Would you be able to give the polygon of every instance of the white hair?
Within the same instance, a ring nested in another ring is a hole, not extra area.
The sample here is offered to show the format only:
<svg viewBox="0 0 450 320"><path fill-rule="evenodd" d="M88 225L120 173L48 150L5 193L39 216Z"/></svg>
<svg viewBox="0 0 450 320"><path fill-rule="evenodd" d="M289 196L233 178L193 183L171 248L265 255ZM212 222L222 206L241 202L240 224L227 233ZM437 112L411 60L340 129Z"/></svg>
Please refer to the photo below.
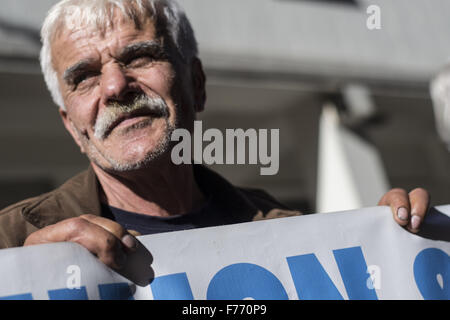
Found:
<svg viewBox="0 0 450 320"><path fill-rule="evenodd" d="M199 54L194 32L189 21L184 12L175 0L63 0L52 7L48 13L41 30L42 49L40 55L40 62L45 81L55 103L65 111L65 107L59 85L57 74L53 66L52 59L51 45L58 31L65 29L73 30L82 27L94 30L104 31L113 25L114 10L119 8L124 18L134 22L138 28L147 18L152 18L157 26L163 25L163 35L174 44L183 61L188 62Z"/></svg>
<svg viewBox="0 0 450 320"><path fill-rule="evenodd" d="M434 113L438 132L442 140L447 144L447 148L448 148L450 152L450 64L443 68L432 80L430 84L430 93L432 100L434 109Z"/></svg>

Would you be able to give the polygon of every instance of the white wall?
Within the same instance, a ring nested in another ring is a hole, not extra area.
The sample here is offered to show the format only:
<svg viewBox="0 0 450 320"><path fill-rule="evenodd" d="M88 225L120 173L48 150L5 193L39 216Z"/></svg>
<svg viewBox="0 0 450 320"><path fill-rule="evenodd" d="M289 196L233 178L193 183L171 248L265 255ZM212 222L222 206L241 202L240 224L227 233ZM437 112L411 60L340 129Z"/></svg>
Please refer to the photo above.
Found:
<svg viewBox="0 0 450 320"><path fill-rule="evenodd" d="M432 72L450 56L450 0L357 0L358 6L342 5L311 1L265 0L180 0L192 22L197 35L201 50L201 54L207 66L211 68L263 70L293 73L316 73L331 75L402 79L406 81L428 78ZM57 0L1 0L0 21L32 28L37 30L47 10ZM0 54L37 54L37 47L19 35L3 34L0 27ZM366 27L367 14L366 9L369 4L378 4L381 8L382 30L369 31Z"/></svg>

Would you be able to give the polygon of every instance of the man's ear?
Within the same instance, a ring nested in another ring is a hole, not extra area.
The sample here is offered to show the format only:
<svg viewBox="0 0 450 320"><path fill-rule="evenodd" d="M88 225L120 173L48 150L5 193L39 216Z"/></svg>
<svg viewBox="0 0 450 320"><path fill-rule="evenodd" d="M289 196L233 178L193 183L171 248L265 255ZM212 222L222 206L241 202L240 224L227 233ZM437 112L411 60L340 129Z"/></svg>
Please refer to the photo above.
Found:
<svg viewBox="0 0 450 320"><path fill-rule="evenodd" d="M193 82L194 91L195 107L195 112L201 112L204 110L206 102L206 76L204 72L201 60L196 57L192 60L191 71L191 75Z"/></svg>
<svg viewBox="0 0 450 320"><path fill-rule="evenodd" d="M82 153L86 153L81 142L81 136L80 138L81 133L77 130L75 126L65 110L61 108L59 108L59 113L62 119L64 125L66 129L70 134L76 143L79 147Z"/></svg>

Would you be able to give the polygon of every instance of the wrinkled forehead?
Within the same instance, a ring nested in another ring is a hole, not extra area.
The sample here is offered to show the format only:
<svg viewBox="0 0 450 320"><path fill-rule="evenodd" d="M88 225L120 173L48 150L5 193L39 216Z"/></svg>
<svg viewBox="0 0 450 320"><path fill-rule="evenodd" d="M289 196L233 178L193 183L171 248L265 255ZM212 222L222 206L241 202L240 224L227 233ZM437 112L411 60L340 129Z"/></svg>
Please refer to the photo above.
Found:
<svg viewBox="0 0 450 320"><path fill-rule="evenodd" d="M115 49L111 53L118 53L131 42L141 42L153 40L160 40L161 46L165 42L158 29L154 20L153 16L137 16L133 19L125 14L120 10L116 8L108 15L101 15L106 19L101 19L95 20L88 16L84 16L85 12L75 8L73 12L61 19L55 33L52 37L51 46L52 65L54 70L61 76L69 66L82 60L92 59L99 59L98 52L102 52L104 48Z"/></svg>

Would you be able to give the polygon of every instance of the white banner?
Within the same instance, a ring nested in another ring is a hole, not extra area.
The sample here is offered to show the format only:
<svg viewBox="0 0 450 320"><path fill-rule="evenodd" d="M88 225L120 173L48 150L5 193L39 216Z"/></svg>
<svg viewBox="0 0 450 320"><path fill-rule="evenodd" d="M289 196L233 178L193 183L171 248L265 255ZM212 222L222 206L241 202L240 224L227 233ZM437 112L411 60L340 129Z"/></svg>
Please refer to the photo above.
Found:
<svg viewBox="0 0 450 320"><path fill-rule="evenodd" d="M62 243L0 250L0 299L230 299L437 299L450 299L450 205L433 208L429 214L419 235L411 234L395 223L388 207L376 207L338 213L319 214L145 236L138 238L143 245L129 260L127 267L119 274L102 264L84 248L74 243Z"/></svg>

